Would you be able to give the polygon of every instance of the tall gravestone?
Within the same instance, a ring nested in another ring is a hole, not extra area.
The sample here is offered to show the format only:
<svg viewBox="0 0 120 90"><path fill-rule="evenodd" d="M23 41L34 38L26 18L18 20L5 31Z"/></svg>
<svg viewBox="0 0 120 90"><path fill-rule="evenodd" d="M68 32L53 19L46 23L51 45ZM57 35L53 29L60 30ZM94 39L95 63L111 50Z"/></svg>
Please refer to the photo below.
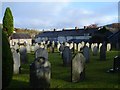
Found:
<svg viewBox="0 0 120 90"><path fill-rule="evenodd" d="M105 41L100 48L100 60L106 60L106 48Z"/></svg>
<svg viewBox="0 0 120 90"><path fill-rule="evenodd" d="M47 50L43 48L40 48L36 50L35 54L35 58L42 57L44 57L46 61L47 59L48 61L48 54Z"/></svg>
<svg viewBox="0 0 120 90"><path fill-rule="evenodd" d="M77 53L73 59L72 60L71 74L71 78L72 82L78 82L85 79L85 58L82 53Z"/></svg>
<svg viewBox="0 0 120 90"><path fill-rule="evenodd" d="M13 58L14 64L14 74L19 74L20 73L19 69L20 71L20 54L18 48L16 51L13 47L12 49Z"/></svg>
<svg viewBox="0 0 120 90"><path fill-rule="evenodd" d="M49 61L47 59L46 61L44 57L38 57L40 58L36 58L34 62L31 64L30 65L30 86L33 88L49 88L50 86L51 71L51 65Z"/></svg>
<svg viewBox="0 0 120 90"><path fill-rule="evenodd" d="M62 54L63 61L63 65L66 66L70 66L71 64L72 55L71 51L68 46L65 46Z"/></svg>
<svg viewBox="0 0 120 90"><path fill-rule="evenodd" d="M27 57L27 50L25 46L23 45L21 45L20 48L20 55L21 63L23 63L23 64L28 62Z"/></svg>
<svg viewBox="0 0 120 90"><path fill-rule="evenodd" d="M88 46L84 46L83 49L83 54L85 58L86 63L90 62L90 54Z"/></svg>

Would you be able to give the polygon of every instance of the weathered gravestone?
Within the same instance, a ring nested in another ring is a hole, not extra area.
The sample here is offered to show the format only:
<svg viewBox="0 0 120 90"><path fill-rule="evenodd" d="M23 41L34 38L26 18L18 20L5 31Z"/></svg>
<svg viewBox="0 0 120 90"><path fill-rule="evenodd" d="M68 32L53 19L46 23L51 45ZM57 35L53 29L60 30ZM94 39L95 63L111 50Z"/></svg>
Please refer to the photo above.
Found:
<svg viewBox="0 0 120 90"><path fill-rule="evenodd" d="M68 46L65 46L62 54L63 61L63 65L66 66L70 66L71 64L72 55L71 51Z"/></svg>
<svg viewBox="0 0 120 90"><path fill-rule="evenodd" d="M47 59L48 61L48 54L47 50L43 48L40 48L36 50L35 54L35 58L42 57L44 57L46 61Z"/></svg>
<svg viewBox="0 0 120 90"><path fill-rule="evenodd" d="M90 59L90 54L88 46L84 46L83 49L83 54L85 58L85 62L87 63L91 61L89 61Z"/></svg>
<svg viewBox="0 0 120 90"><path fill-rule="evenodd" d="M85 76L85 58L82 53L77 53L73 59L72 60L72 64L71 71L72 69L71 73L72 77L71 76L72 80L71 78L72 82L78 82L82 80L84 80Z"/></svg>
<svg viewBox="0 0 120 90"><path fill-rule="evenodd" d="M30 86L33 88L49 88L50 86L51 71L51 65L49 61L47 59L46 61L44 57L38 57L40 58L36 58L34 62L31 64L30 65Z"/></svg>
<svg viewBox="0 0 120 90"><path fill-rule="evenodd" d="M23 64L28 62L27 59L27 51L26 47L22 45L21 47L20 45L20 55L21 63L23 63Z"/></svg>
<svg viewBox="0 0 120 90"><path fill-rule="evenodd" d="M106 46L104 42L100 48L100 60L106 60Z"/></svg>
<svg viewBox="0 0 120 90"><path fill-rule="evenodd" d="M12 50L11 50L13 55L14 67L13 65L14 69L14 74L19 74L20 73L19 69L20 71L20 56L18 48L16 51L13 47Z"/></svg>
<svg viewBox="0 0 120 90"><path fill-rule="evenodd" d="M97 46L94 46L93 49L93 54L95 57L98 53L98 49Z"/></svg>

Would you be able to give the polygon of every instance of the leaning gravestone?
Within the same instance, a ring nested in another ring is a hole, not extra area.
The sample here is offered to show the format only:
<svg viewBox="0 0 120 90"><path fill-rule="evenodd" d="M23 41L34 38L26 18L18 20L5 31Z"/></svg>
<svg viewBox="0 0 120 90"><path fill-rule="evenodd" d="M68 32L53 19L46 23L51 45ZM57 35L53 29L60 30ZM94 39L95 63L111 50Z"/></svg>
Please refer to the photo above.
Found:
<svg viewBox="0 0 120 90"><path fill-rule="evenodd" d="M84 46L83 49L83 54L85 58L85 62L88 63L90 59L90 54L88 46Z"/></svg>
<svg viewBox="0 0 120 90"><path fill-rule="evenodd" d="M73 59L72 61L72 65L71 69L72 71L71 72L72 78L71 76L72 80L71 78L72 82L78 82L82 80L84 80L85 76L85 58L82 53L77 53Z"/></svg>
<svg viewBox="0 0 120 90"><path fill-rule="evenodd" d="M51 65L49 61L46 61L44 57L38 57L40 58L36 58L34 62L31 64L30 65L30 86L32 86L32 88L49 88L50 86L51 71Z"/></svg>
<svg viewBox="0 0 120 90"><path fill-rule="evenodd" d="M93 49L93 54L95 57L98 53L98 49L97 46L94 46Z"/></svg>
<svg viewBox="0 0 120 90"><path fill-rule="evenodd" d="M20 71L20 55L18 49L16 51L13 47L12 49L13 56L14 66L14 74L19 74L20 73L19 69Z"/></svg>
<svg viewBox="0 0 120 90"><path fill-rule="evenodd" d="M70 66L72 57L72 55L71 51L68 46L65 46L65 47L62 54L63 61L63 65L66 66Z"/></svg>
<svg viewBox="0 0 120 90"><path fill-rule="evenodd" d="M104 42L100 48L100 60L106 60L106 46Z"/></svg>
<svg viewBox="0 0 120 90"><path fill-rule="evenodd" d="M28 62L27 59L27 51L26 47L22 45L21 47L20 45L20 55L21 63L23 63L23 64Z"/></svg>
<svg viewBox="0 0 120 90"><path fill-rule="evenodd" d="M48 61L48 54L47 50L43 48L40 48L36 50L35 54L35 58L42 57L44 57L46 61L47 59Z"/></svg>

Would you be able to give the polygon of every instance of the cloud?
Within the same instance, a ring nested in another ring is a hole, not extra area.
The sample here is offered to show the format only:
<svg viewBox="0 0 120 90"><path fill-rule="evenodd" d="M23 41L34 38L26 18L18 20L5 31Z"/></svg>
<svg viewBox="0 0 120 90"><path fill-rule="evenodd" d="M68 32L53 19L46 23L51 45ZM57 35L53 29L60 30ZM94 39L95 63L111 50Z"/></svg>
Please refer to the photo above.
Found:
<svg viewBox="0 0 120 90"><path fill-rule="evenodd" d="M45 29L62 28L74 28L75 26L82 27L85 25L89 25L95 23L101 25L114 22L117 21L117 11L115 6L116 4L111 3L105 4L107 3L103 4L101 3L97 5L96 3L88 3L84 5L82 4L84 3L71 3L70 0L65 0L65 2L51 2L53 3L47 2L48 3L42 2L35 2L31 3L29 2L9 3L5 3L4 6L4 10L7 5L10 5L11 8L13 13L15 23L15 27L29 28L38 29Z"/></svg>

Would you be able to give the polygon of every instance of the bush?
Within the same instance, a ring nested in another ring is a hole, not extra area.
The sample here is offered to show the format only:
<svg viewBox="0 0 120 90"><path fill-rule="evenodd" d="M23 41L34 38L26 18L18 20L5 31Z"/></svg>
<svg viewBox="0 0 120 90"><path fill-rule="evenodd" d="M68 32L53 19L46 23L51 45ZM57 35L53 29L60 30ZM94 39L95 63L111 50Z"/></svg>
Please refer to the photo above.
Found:
<svg viewBox="0 0 120 90"><path fill-rule="evenodd" d="M7 36L6 36L5 32L2 31L2 87L3 89L7 87L12 79L13 73L13 59L10 47Z"/></svg>

